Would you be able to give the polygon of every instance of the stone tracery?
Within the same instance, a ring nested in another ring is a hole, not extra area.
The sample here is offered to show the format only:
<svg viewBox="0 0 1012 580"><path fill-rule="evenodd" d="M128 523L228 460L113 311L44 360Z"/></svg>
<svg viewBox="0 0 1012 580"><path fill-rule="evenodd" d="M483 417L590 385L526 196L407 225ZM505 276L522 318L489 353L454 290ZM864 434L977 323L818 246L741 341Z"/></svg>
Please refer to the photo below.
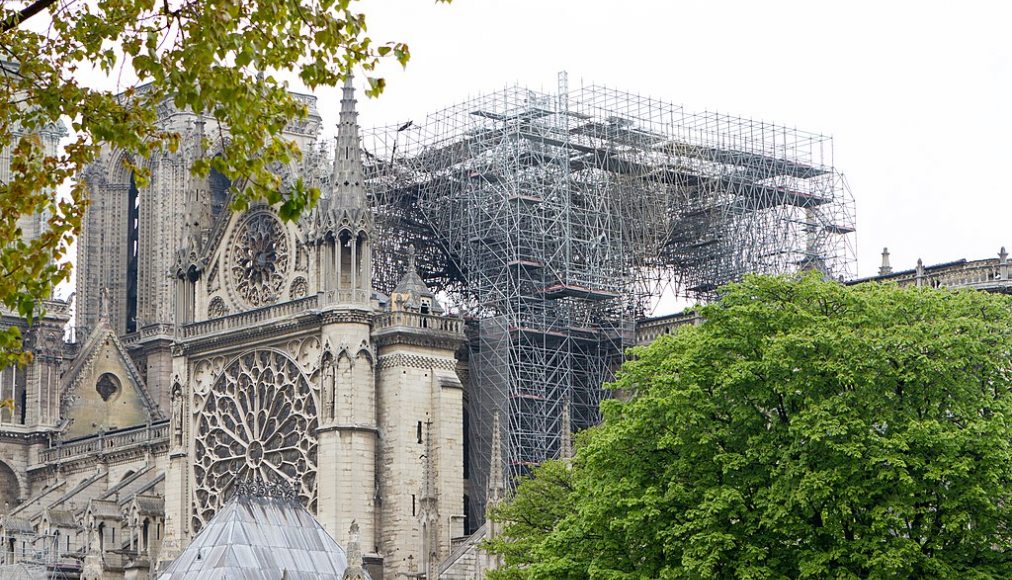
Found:
<svg viewBox="0 0 1012 580"><path fill-rule="evenodd" d="M238 297L252 307L258 307L272 304L278 300L285 285L290 258L288 243L283 225L271 212L264 210L250 213L237 226L233 237L230 260L230 267L233 288Z"/></svg>
<svg viewBox="0 0 1012 580"><path fill-rule="evenodd" d="M285 482L298 490L298 495L311 511L316 510L317 442L315 435L318 421L312 390L307 379L292 360L277 351L257 350L245 354L230 363L204 396L198 395L196 450L193 528L197 530L211 517L229 495L236 479L258 478L267 482Z"/></svg>

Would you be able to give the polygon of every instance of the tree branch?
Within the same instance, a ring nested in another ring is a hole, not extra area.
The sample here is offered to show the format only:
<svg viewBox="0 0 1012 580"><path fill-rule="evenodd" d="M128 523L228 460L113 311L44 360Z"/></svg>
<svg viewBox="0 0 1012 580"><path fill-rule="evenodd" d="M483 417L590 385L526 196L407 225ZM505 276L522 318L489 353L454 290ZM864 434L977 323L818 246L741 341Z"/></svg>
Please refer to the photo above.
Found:
<svg viewBox="0 0 1012 580"><path fill-rule="evenodd" d="M2 28L2 32L7 32L15 28L25 21L46 9L55 4L57 0L37 0L18 12L12 14L3 21Z"/></svg>

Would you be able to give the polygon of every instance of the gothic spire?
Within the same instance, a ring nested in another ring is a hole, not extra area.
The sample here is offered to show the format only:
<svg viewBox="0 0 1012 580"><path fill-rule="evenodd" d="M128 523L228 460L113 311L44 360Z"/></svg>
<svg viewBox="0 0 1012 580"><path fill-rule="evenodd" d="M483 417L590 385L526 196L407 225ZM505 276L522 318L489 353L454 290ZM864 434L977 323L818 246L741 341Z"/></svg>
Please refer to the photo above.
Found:
<svg viewBox="0 0 1012 580"><path fill-rule="evenodd" d="M563 399L562 406L561 428L560 439L560 458L566 461L573 459L573 454L570 411L570 400L568 396Z"/></svg>
<svg viewBox="0 0 1012 580"><path fill-rule="evenodd" d="M343 208L366 208L366 199L364 185L364 174L361 157L359 130L357 121L356 101L351 77L349 73L344 85L337 136L332 181L333 186L332 205Z"/></svg>
<svg viewBox="0 0 1012 580"><path fill-rule="evenodd" d="M425 454L423 491L421 499L424 505L428 502L434 503L436 496L436 490L434 462L432 443L432 437L431 428L432 424L431 420L427 420L425 424L426 428L425 439Z"/></svg>
<svg viewBox="0 0 1012 580"><path fill-rule="evenodd" d="M494 505L504 499L505 491L503 468L502 447L499 410L494 412L491 451L491 456L487 490L486 505Z"/></svg>
<svg viewBox="0 0 1012 580"><path fill-rule="evenodd" d="M438 579L439 561L439 508L438 504L434 450L432 443L432 420L426 420L424 478L421 504L424 516L423 539L424 560L426 564L426 578Z"/></svg>

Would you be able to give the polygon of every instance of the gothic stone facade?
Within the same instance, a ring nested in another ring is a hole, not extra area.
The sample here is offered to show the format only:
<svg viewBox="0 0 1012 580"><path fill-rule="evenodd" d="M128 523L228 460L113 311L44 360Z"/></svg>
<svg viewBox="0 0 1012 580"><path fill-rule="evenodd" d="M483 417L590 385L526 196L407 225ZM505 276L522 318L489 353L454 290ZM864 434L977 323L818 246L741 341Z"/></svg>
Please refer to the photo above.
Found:
<svg viewBox="0 0 1012 580"><path fill-rule="evenodd" d="M186 170L196 156L218 154L204 136L227 136L227 129L166 105L162 122L184 135L184 147L145 161L153 170L150 186L140 190L116 150L87 172L93 200L79 244L76 341L63 342L62 329L69 319L70 302L52 302L47 316L27 332L37 357L29 368L3 370L2 396L15 400L14 410L0 409L0 533L4 538L3 563L96 578L145 578L181 552L224 503L240 479L287 483L339 544L347 545L353 521L357 525L366 565L373 578L401 578L434 571L464 532L463 387L456 373L456 351L464 341L463 320L445 315L412 267L389 298L371 290L372 216L366 204L353 90L345 86L335 157L331 165L317 142L320 122L313 97L303 96L312 113L307 121L287 129L306 154L300 166L277 169L283 183L298 175L326 193L314 211L297 222L283 222L272 207L257 204L241 214L227 211L231 185L221 174L199 179Z"/></svg>

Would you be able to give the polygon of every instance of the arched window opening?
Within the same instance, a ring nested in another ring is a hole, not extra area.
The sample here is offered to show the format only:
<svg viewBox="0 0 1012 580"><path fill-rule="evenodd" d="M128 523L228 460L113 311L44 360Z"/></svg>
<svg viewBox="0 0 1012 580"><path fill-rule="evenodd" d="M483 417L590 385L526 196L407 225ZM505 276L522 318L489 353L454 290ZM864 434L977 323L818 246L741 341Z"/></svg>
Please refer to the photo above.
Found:
<svg viewBox="0 0 1012 580"><path fill-rule="evenodd" d="M134 172L131 172L129 186L127 216L127 256L126 297L127 301L126 324L126 332L135 332L137 327L138 273L139 249L139 216L140 198Z"/></svg>
<svg viewBox="0 0 1012 580"><path fill-rule="evenodd" d="M349 289L351 286L353 261L352 256L353 247L352 238L349 232L345 231L340 234L337 249L339 253L339 266L340 272L339 283L339 287L343 289Z"/></svg>
<svg viewBox="0 0 1012 580"><path fill-rule="evenodd" d="M360 232L357 237L356 244L357 274L358 288L367 290L371 288L371 280L370 267L367 257L369 253L369 242L368 237L364 232Z"/></svg>
<svg viewBox="0 0 1012 580"><path fill-rule="evenodd" d="M228 200L229 190L233 183L224 175L212 167L208 179L211 198L211 204L212 220L216 220L225 208Z"/></svg>
<svg viewBox="0 0 1012 580"><path fill-rule="evenodd" d="M21 492L20 485L16 475L12 468L5 463L0 462L0 510L8 511L18 505Z"/></svg>

